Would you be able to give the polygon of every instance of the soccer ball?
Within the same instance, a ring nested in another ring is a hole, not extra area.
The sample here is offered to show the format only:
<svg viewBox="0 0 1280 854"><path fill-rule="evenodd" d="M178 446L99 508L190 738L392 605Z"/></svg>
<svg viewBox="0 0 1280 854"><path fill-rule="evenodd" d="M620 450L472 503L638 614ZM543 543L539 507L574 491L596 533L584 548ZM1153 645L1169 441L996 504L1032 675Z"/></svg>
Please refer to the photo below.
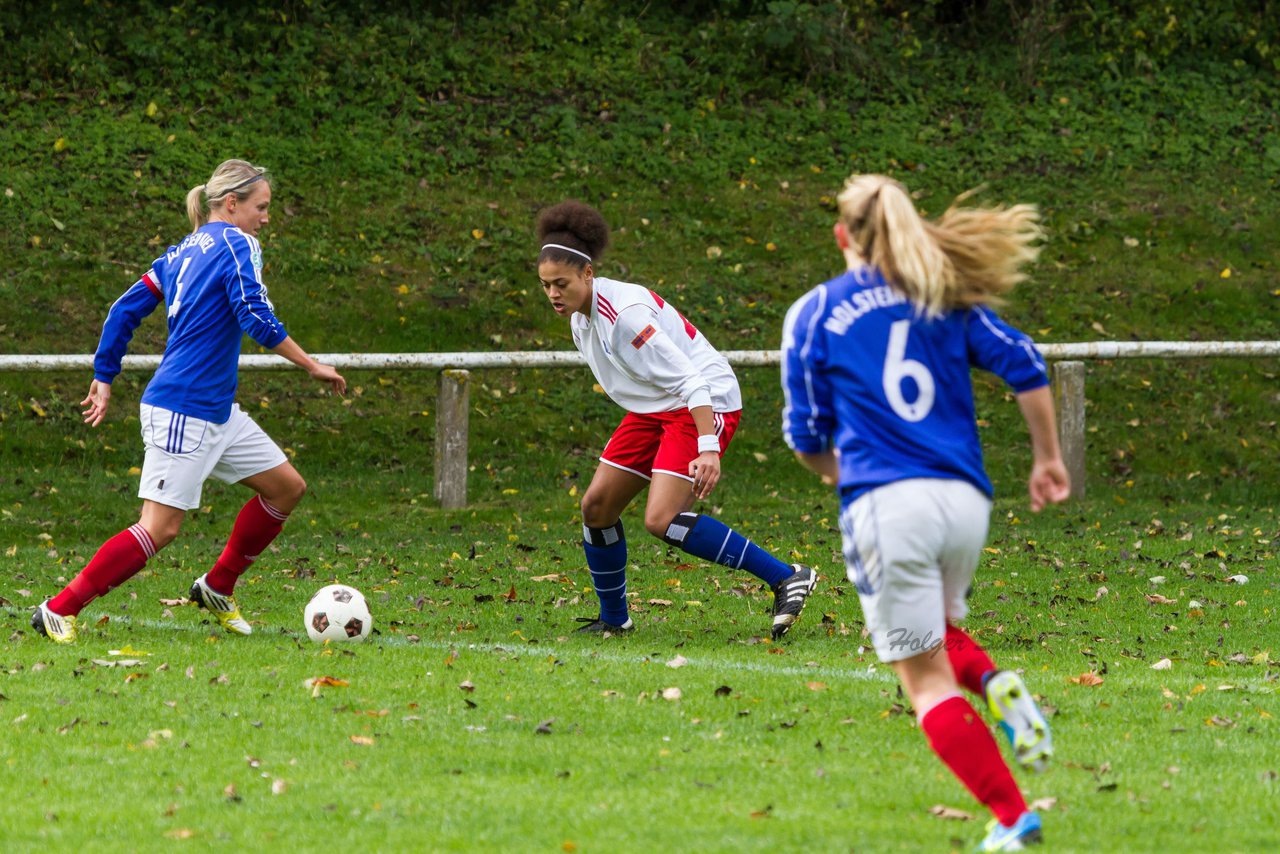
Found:
<svg viewBox="0 0 1280 854"><path fill-rule="evenodd" d="M363 595L353 587L339 584L334 584L322 588L313 596L304 609L304 622L306 631L311 640L320 643L327 641L361 641L369 635L372 627L372 617L367 603Z"/></svg>

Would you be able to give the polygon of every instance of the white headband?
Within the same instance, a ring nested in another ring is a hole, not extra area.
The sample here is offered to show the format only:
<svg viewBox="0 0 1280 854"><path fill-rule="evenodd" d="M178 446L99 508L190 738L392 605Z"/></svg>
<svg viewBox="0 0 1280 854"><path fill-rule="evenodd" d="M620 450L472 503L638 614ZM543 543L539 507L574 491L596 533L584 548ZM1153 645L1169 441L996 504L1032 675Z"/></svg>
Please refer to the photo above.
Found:
<svg viewBox="0 0 1280 854"><path fill-rule="evenodd" d="M563 250L579 256L591 263L592 259L588 254L570 247L554 243L543 244L542 249L553 248Z"/></svg>

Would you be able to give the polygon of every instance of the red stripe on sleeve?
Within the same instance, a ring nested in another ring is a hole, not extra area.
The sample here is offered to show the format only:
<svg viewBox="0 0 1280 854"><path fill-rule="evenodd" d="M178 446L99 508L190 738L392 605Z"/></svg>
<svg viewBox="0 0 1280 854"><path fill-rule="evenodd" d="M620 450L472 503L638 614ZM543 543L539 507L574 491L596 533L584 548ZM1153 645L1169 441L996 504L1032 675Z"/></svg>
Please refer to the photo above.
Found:
<svg viewBox="0 0 1280 854"><path fill-rule="evenodd" d="M155 296L157 300L163 300L163 295L156 277L153 270L150 270L142 276L140 280L151 292Z"/></svg>

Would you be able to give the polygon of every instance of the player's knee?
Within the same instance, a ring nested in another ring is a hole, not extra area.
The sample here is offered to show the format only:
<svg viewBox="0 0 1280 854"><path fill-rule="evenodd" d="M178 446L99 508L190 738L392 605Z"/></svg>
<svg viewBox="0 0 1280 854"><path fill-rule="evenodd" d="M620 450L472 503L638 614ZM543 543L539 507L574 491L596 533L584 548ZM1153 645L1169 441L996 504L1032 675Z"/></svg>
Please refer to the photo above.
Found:
<svg viewBox="0 0 1280 854"><path fill-rule="evenodd" d="M143 526L151 538L157 552L171 543L177 538L181 526L182 516L158 522L152 522Z"/></svg>
<svg viewBox="0 0 1280 854"><path fill-rule="evenodd" d="M609 509L599 495L588 489L581 499L580 506L583 523L588 526L595 528L602 528L609 527L617 521L616 514L611 519Z"/></svg>

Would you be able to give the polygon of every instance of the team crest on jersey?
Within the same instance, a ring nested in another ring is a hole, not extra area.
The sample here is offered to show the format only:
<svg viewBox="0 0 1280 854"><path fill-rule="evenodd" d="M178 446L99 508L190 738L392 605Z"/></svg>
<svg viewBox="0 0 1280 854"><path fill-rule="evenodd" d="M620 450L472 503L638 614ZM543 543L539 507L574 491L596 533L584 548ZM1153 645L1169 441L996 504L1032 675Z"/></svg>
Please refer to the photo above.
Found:
<svg viewBox="0 0 1280 854"><path fill-rule="evenodd" d="M257 241L253 241L251 245L251 253L250 257L251 263L257 274L257 278L261 281L261 275L263 266L261 249L260 245Z"/></svg>
<svg viewBox="0 0 1280 854"><path fill-rule="evenodd" d="M631 342L631 345L638 350L643 347L646 342L656 333L655 327L651 324L645 327Z"/></svg>

